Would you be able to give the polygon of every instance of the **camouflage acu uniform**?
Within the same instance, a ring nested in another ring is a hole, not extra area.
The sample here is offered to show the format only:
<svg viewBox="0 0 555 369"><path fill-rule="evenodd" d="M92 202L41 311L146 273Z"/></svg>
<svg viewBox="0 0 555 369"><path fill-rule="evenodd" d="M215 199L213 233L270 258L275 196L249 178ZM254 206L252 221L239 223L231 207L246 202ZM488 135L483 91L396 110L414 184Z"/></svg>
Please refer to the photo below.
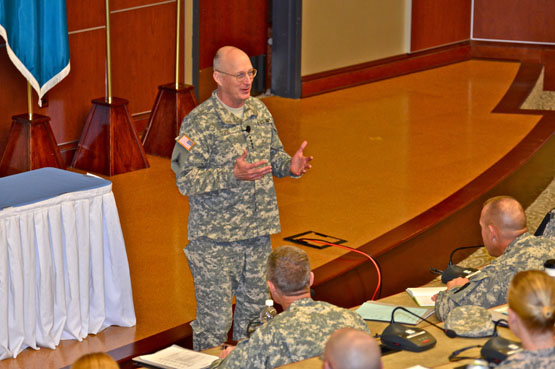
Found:
<svg viewBox="0 0 555 369"><path fill-rule="evenodd" d="M550 211L549 215L550 217L548 222L545 226L541 235L543 237L549 238L555 240L555 209Z"/></svg>
<svg viewBox="0 0 555 369"><path fill-rule="evenodd" d="M337 307L325 302L315 301L309 298L303 298L292 303L287 310L279 314L270 321L257 329L249 338L240 342L234 350L223 360L216 360L210 368L272 368L316 356L321 355L328 337L336 330L343 327L350 327L369 332L368 327L364 321L356 312Z"/></svg>
<svg viewBox="0 0 555 369"><path fill-rule="evenodd" d="M245 101L242 120L230 112L213 93L212 97L195 108L183 121L178 139L185 137L187 149L177 142L173 152L171 166L176 175L177 188L189 201L188 236L190 243L185 250L194 279L197 304L197 318L192 324L194 332L194 348L200 350L218 345L227 340L227 333L231 324L231 299L234 294L237 300L234 336L236 340L245 336L248 323L263 307L268 294L265 282L265 262L271 250L269 235L281 231L276 196L272 176L268 175L258 181L239 181L234 176L235 160L247 149L249 153L245 161L252 162L266 160L272 167L272 174L278 177L290 175L291 158L284 150L276 130L271 114L260 100L251 97Z"/></svg>
<svg viewBox="0 0 555 369"><path fill-rule="evenodd" d="M540 237L534 237L527 232L514 239L507 247L503 254L491 262L488 266L484 267L478 275L474 276L466 287L458 287L445 291L439 292L435 304L435 314L442 321L446 319L449 313L454 307L464 305L476 305L488 308L507 303L507 292L512 278L517 272L531 269L542 270L545 260L555 258L555 241Z"/></svg>
<svg viewBox="0 0 555 369"><path fill-rule="evenodd" d="M497 366L496 369L551 369L555 368L555 347L538 350L524 350L518 353L511 355Z"/></svg>

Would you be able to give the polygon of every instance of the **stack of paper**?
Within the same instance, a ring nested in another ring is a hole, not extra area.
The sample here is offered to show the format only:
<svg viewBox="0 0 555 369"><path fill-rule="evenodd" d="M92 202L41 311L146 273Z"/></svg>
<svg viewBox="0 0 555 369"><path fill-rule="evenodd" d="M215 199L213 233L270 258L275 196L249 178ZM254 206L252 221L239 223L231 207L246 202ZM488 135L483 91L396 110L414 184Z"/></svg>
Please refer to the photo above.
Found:
<svg viewBox="0 0 555 369"><path fill-rule="evenodd" d="M209 367L212 362L219 357L183 348L177 345L174 345L150 355L144 355L133 358L134 361L165 369L201 369Z"/></svg>

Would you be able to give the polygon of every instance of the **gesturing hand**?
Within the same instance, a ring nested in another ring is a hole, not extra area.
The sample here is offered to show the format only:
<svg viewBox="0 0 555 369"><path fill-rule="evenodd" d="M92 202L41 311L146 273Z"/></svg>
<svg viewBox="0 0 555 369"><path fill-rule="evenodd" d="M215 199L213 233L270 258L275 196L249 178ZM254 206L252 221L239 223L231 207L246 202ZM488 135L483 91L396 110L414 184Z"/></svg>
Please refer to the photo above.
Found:
<svg viewBox="0 0 555 369"><path fill-rule="evenodd" d="M307 141L304 141L300 147L292 158L290 166L290 172L295 175L298 176L306 172L306 170L311 168L310 161L313 160L313 156L306 157L302 154L307 145Z"/></svg>
<svg viewBox="0 0 555 369"><path fill-rule="evenodd" d="M260 179L264 176L272 172L271 166L267 165L267 161L263 160L253 163L249 163L245 161L245 160L248 155L248 151L245 149L243 154L236 160L234 168L234 174L237 179L241 180L252 181Z"/></svg>

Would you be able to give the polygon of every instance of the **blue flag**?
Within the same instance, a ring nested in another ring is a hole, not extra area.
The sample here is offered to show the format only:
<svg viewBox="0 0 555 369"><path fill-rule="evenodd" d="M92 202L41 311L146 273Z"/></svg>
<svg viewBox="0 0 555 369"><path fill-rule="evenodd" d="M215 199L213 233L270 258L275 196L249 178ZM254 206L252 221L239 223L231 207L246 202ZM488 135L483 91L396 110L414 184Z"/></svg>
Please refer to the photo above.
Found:
<svg viewBox="0 0 555 369"><path fill-rule="evenodd" d="M64 78L70 72L69 51L66 9L65 0L0 0L0 34L5 40L9 58L29 82L36 91L39 97L39 105L44 94Z"/></svg>

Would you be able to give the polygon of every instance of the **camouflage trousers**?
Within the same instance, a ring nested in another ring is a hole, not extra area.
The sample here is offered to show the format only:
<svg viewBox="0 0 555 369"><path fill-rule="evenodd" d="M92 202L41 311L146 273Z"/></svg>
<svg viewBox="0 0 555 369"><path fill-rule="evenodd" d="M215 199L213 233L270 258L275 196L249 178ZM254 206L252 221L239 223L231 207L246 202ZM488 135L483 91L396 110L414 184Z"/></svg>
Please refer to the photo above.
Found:
<svg viewBox="0 0 555 369"><path fill-rule="evenodd" d="M269 294L266 282L266 263L271 250L271 243L269 235L245 240L229 242L219 242L204 238L191 240L184 250L194 279L196 303L197 303L196 318L191 324L193 331L193 348L198 351L217 346L226 341L232 321L232 299L235 295L236 304L233 320L234 327L232 339L237 340L247 337L247 327L250 321L258 317Z"/></svg>

